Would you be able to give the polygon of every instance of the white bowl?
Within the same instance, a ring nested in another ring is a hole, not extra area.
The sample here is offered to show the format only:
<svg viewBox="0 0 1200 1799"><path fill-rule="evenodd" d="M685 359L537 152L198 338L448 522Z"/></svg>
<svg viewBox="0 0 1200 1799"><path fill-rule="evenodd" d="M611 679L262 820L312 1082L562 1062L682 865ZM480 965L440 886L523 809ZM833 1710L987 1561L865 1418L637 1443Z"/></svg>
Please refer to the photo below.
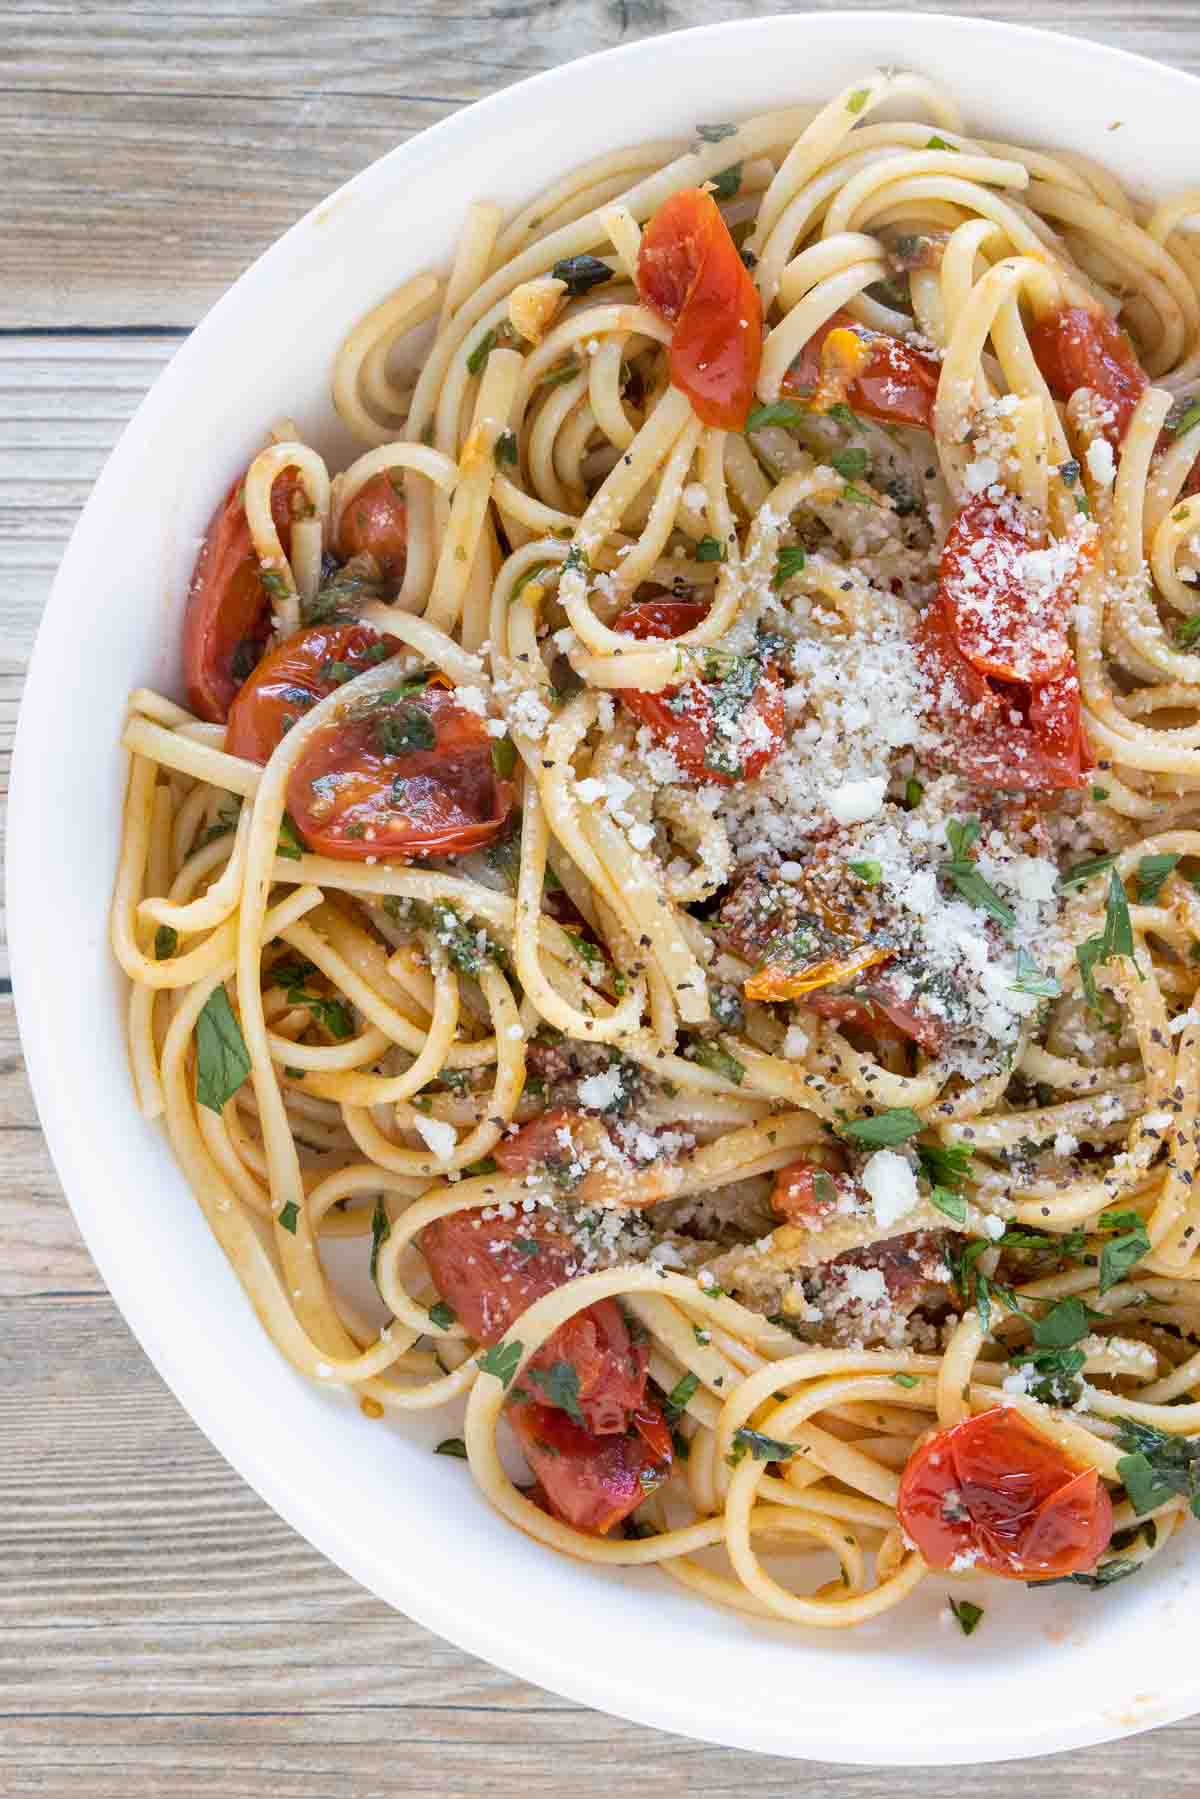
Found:
<svg viewBox="0 0 1200 1799"><path fill-rule="evenodd" d="M47 1139L82 1232L111 1291L155 1365L219 1450L298 1531L375 1593L467 1649L575 1700L673 1731L759 1751L860 1763L968 1763L1087 1745L1180 1717L1200 1705L1200 1673L1189 1601L1200 1557L1174 1543L1147 1574L1103 1593L958 1583L987 1610L969 1643L946 1620L943 1582L931 1579L908 1604L858 1632L798 1635L713 1609L653 1572L607 1574L547 1553L493 1515L459 1463L430 1455L444 1418L391 1429L295 1376L263 1335L158 1132L135 1112L123 1045L121 983L107 949L106 919L118 836L123 763L117 745L126 691L137 683L175 689L183 600L198 535L217 497L281 413L337 458L350 452L328 402L331 359L348 326L406 275L444 262L469 199L523 200L571 164L628 143L828 93L878 63L915 67L953 88L971 126L1024 143L1067 146L1103 160L1133 188L1171 191L1195 180L1200 82L1110 49L1006 25L894 13L784 17L713 26L604 53L541 75L467 109L383 158L297 225L239 280L179 351L122 436L77 525L42 622L21 714L10 813L9 909L23 1041Z"/></svg>

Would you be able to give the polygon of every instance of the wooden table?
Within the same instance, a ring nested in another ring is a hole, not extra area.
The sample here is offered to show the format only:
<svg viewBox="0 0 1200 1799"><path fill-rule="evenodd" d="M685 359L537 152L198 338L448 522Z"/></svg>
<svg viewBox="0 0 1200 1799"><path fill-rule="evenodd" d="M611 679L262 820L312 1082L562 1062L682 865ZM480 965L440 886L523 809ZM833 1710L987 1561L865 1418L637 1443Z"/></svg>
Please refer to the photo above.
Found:
<svg viewBox="0 0 1200 1799"><path fill-rule="evenodd" d="M0 1180L0 1793L58 1798L387 1799L392 1795L691 1793L717 1795L1001 1795L1020 1785L1081 1799L1105 1784L1165 1798L1199 1789L1200 1721L1032 1766L923 1773L805 1766L697 1745L580 1709L461 1654L367 1595L296 1536L227 1467L166 1391L108 1299L65 1206L24 1080L10 999L0 998ZM5 176L0 197L0 717L6 750L37 620L66 535L118 431L179 340L243 267L308 206L371 159L466 102L538 69L645 33L786 8L760 0L411 0L394 10L353 0L214 0L206 7L155 0L2 0L0 123ZM1011 0L1010 14L1140 51L1186 68L1200 68L1192 0L1157 0L1132 12L1100 0Z"/></svg>

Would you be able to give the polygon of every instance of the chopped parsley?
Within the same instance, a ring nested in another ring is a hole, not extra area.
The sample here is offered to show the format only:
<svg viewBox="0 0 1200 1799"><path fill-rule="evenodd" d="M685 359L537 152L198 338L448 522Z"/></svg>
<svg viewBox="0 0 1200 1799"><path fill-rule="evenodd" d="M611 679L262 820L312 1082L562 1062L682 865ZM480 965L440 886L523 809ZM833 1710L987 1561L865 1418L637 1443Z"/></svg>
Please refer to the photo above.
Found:
<svg viewBox="0 0 1200 1799"><path fill-rule="evenodd" d="M866 472L868 460L867 451L863 448L852 448L836 452L830 457L831 466L848 481L854 481L863 477Z"/></svg>
<svg viewBox="0 0 1200 1799"><path fill-rule="evenodd" d="M172 958L176 953L178 945L178 932L172 927L164 924L157 927L154 939L154 951L156 960L164 960Z"/></svg>
<svg viewBox="0 0 1200 1799"><path fill-rule="evenodd" d="M788 401L777 401L767 404L759 405L750 411L743 429L746 434L772 426L795 427L805 423L805 411Z"/></svg>
<svg viewBox="0 0 1200 1799"><path fill-rule="evenodd" d="M693 1061L739 1086L744 1082L746 1071L745 1066L716 1043L706 1039L695 1039L691 1046L691 1057Z"/></svg>
<svg viewBox="0 0 1200 1799"><path fill-rule="evenodd" d="M948 1605L964 1636L969 1637L976 1629L984 1614L983 1609L971 1601L961 1600L948 1596Z"/></svg>
<svg viewBox="0 0 1200 1799"><path fill-rule="evenodd" d="M1098 1289L1101 1295L1124 1280L1132 1268L1150 1252L1151 1244L1143 1220L1135 1213L1116 1214L1123 1223L1132 1220L1130 1228L1121 1230L1120 1234L1110 1237L1103 1246L1100 1259ZM1100 1221L1103 1228L1105 1217L1112 1214L1104 1214Z"/></svg>
<svg viewBox="0 0 1200 1799"><path fill-rule="evenodd" d="M391 1230L390 1219L382 1197L377 1195L372 1215L371 1226L372 1240L369 1267L370 1278L377 1286L378 1282L378 1259L380 1250L389 1238Z"/></svg>
<svg viewBox="0 0 1200 1799"><path fill-rule="evenodd" d="M712 184L714 200L728 200L736 196L741 186L742 178L742 163L738 161L709 179Z"/></svg>
<svg viewBox="0 0 1200 1799"><path fill-rule="evenodd" d="M1180 855L1173 853L1161 853L1141 857L1137 869L1137 900L1141 905L1152 905L1157 898L1166 880L1180 861Z"/></svg>
<svg viewBox="0 0 1200 1799"><path fill-rule="evenodd" d="M772 587L777 590L796 575L804 570L806 563L806 553L803 547L791 546L781 550L777 558L775 571L772 580Z"/></svg>
<svg viewBox="0 0 1200 1799"><path fill-rule="evenodd" d="M583 1427L586 1422L579 1404L579 1379L577 1370L571 1362L561 1360L552 1364L548 1369L531 1368L527 1371L528 1379L542 1388L549 1403L565 1411L570 1418Z"/></svg>
<svg viewBox="0 0 1200 1799"><path fill-rule="evenodd" d="M1016 977L1011 984L1013 991L1040 997L1053 998L1061 995L1061 986L1057 978L1051 973L1042 973L1026 949L1021 947L1017 949L1016 966Z"/></svg>
<svg viewBox="0 0 1200 1799"><path fill-rule="evenodd" d="M429 1315L431 1322L441 1330L449 1329L457 1320L457 1315L453 1308L443 1300L439 1300L429 1308Z"/></svg>
<svg viewBox="0 0 1200 1799"><path fill-rule="evenodd" d="M679 1380L666 1398L665 1404L668 1414L668 1422L673 1423L686 1408L700 1385L699 1378L694 1372L688 1371Z"/></svg>
<svg viewBox="0 0 1200 1799"><path fill-rule="evenodd" d="M1114 869L1111 874L1107 897L1103 932L1087 939L1076 948L1076 958L1085 995L1093 1010L1100 1010L1099 997L1094 978L1094 968L1115 958L1129 957L1140 980L1141 974L1137 964L1126 891L1118 873Z"/></svg>
<svg viewBox="0 0 1200 1799"><path fill-rule="evenodd" d="M946 825L946 837L952 853L950 859L939 864L939 872L947 877L968 903L986 912L1004 927L1011 928L1015 925L1015 914L980 872L968 852L980 835L981 825L977 816L962 821L949 820Z"/></svg>
<svg viewBox="0 0 1200 1799"><path fill-rule="evenodd" d="M867 87L853 91L846 100L846 110L853 114L860 114L870 98L870 91Z"/></svg>
<svg viewBox="0 0 1200 1799"><path fill-rule="evenodd" d="M456 1437L441 1440L437 1445L433 1453L463 1460L469 1459L464 1439Z"/></svg>
<svg viewBox="0 0 1200 1799"><path fill-rule="evenodd" d="M551 273L553 278L565 282L568 297L577 297L586 293L592 288L612 280L614 272L609 264L590 254L581 254L562 259L554 264Z"/></svg>
<svg viewBox="0 0 1200 1799"><path fill-rule="evenodd" d="M883 876L883 869L880 861L872 859L848 862L848 866L852 873L869 886L876 886L881 884Z"/></svg>
<svg viewBox="0 0 1200 1799"><path fill-rule="evenodd" d="M518 1341L508 1343L498 1343L476 1359L480 1370L498 1379L506 1391L524 1355L524 1345Z"/></svg>
<svg viewBox="0 0 1200 1799"><path fill-rule="evenodd" d="M516 465L518 461L518 446L515 434L510 430L506 429L497 436L494 446L494 459L497 465L503 464Z"/></svg>
<svg viewBox="0 0 1200 1799"><path fill-rule="evenodd" d="M696 128L698 136L703 143L713 144L721 142L736 134L738 128L736 124L730 123L717 123L715 124L698 124Z"/></svg>
<svg viewBox="0 0 1200 1799"><path fill-rule="evenodd" d="M726 1457L727 1465L737 1467L749 1452L755 1460L766 1462L788 1460L798 1452L798 1446L773 1438L763 1433L746 1428L740 1428L734 1432L731 1453Z"/></svg>
<svg viewBox="0 0 1200 1799"><path fill-rule="evenodd" d="M1116 859L1115 854L1106 854L1089 859L1074 866L1059 877L1058 885L1061 892L1066 892L1081 887L1098 874L1104 873L1113 867Z"/></svg>
<svg viewBox="0 0 1200 1799"><path fill-rule="evenodd" d="M506 779L511 776L515 768L517 758L516 745L509 736L491 741L491 760L494 771L499 778Z"/></svg>
<svg viewBox="0 0 1200 1799"><path fill-rule="evenodd" d="M307 848L307 843L299 831L289 812L285 811L281 819L276 850L277 855L287 860L299 860Z"/></svg>
<svg viewBox="0 0 1200 1799"><path fill-rule="evenodd" d="M291 1234L296 1234L299 1213L296 1203L289 1201L281 1209L277 1216L277 1223Z"/></svg>
<svg viewBox="0 0 1200 1799"><path fill-rule="evenodd" d="M1117 1473L1124 1485L1134 1511L1140 1516L1159 1507L1176 1495L1187 1499L1194 1516L1200 1517L1200 1438L1172 1435L1151 1426L1127 1418L1119 1420L1118 1442L1127 1453L1117 1462Z"/></svg>
<svg viewBox="0 0 1200 1799"><path fill-rule="evenodd" d="M373 732L375 746L382 755L398 756L434 749L436 742L436 728L428 710L414 701L399 701L375 721Z"/></svg>
<svg viewBox="0 0 1200 1799"><path fill-rule="evenodd" d="M726 560L726 552L724 546L714 537L710 535L705 535L694 546L694 557L697 562L722 562Z"/></svg>

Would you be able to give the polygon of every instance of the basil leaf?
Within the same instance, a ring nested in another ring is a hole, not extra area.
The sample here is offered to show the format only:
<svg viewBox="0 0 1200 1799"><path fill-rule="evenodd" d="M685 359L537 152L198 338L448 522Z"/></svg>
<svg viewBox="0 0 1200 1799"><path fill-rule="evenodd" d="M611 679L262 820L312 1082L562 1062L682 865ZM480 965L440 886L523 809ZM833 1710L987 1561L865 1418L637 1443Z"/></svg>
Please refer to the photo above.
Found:
<svg viewBox="0 0 1200 1799"><path fill-rule="evenodd" d="M835 452L830 458L831 466L848 481L859 480L866 472L868 460L867 450L863 448L853 448Z"/></svg>
<svg viewBox="0 0 1200 1799"><path fill-rule="evenodd" d="M196 1096L199 1103L218 1114L241 1086L250 1072L251 1062L238 1021L234 1014L223 984L218 984L205 1003L196 1021Z"/></svg>
<svg viewBox="0 0 1200 1799"><path fill-rule="evenodd" d="M1071 1347L1088 1333L1093 1316L1098 1316L1079 1297L1071 1296L1058 1301L1032 1325L1033 1342L1040 1348L1062 1349Z"/></svg>
<svg viewBox="0 0 1200 1799"><path fill-rule="evenodd" d="M1098 1289L1101 1295L1125 1279L1130 1270L1150 1252L1150 1239L1140 1219L1136 1228L1105 1243L1101 1253Z"/></svg>
<svg viewBox="0 0 1200 1799"><path fill-rule="evenodd" d="M1013 991L1046 998L1058 997L1061 993L1061 986L1057 978L1051 973L1041 973L1030 954L1022 947L1018 947L1016 961L1016 977L1011 984Z"/></svg>
<svg viewBox="0 0 1200 1799"><path fill-rule="evenodd" d="M802 409L787 401L778 401L758 406L750 411L743 429L746 434L771 426L794 427L800 425L805 421L807 409Z"/></svg>
<svg viewBox="0 0 1200 1799"><path fill-rule="evenodd" d="M278 1224L292 1234L296 1234L299 1213L296 1203L288 1201L281 1209L277 1216Z"/></svg>
<svg viewBox="0 0 1200 1799"><path fill-rule="evenodd" d="M972 1151L967 1144L922 1144L917 1146L917 1154L922 1170L931 1183L958 1193L964 1181L972 1175Z"/></svg>
<svg viewBox="0 0 1200 1799"><path fill-rule="evenodd" d="M432 750L436 744L436 727L427 709L413 701L399 703L376 720L373 731L375 746L381 754L398 756L417 751Z"/></svg>
<svg viewBox="0 0 1200 1799"><path fill-rule="evenodd" d="M838 1134L862 1144L877 1147L893 1146L903 1142L925 1128L922 1120L910 1108L889 1108L876 1116L853 1119L838 1127Z"/></svg>
<svg viewBox="0 0 1200 1799"><path fill-rule="evenodd" d="M457 1315L453 1308L442 1299L428 1308L430 1320L440 1329L446 1330L457 1321Z"/></svg>
<svg viewBox="0 0 1200 1799"><path fill-rule="evenodd" d="M1112 868L1116 859L1115 854L1105 854L1077 864L1059 877L1058 885L1060 890L1064 892L1083 886L1091 878Z"/></svg>
<svg viewBox="0 0 1200 1799"><path fill-rule="evenodd" d="M948 1595L948 1604L965 1637L969 1637L977 1627L984 1614L982 1608L970 1601L959 1601Z"/></svg>
<svg viewBox="0 0 1200 1799"><path fill-rule="evenodd" d="M934 1185L929 1196L933 1206L955 1222L966 1223L966 1199L960 1194L955 1193L944 1187Z"/></svg>

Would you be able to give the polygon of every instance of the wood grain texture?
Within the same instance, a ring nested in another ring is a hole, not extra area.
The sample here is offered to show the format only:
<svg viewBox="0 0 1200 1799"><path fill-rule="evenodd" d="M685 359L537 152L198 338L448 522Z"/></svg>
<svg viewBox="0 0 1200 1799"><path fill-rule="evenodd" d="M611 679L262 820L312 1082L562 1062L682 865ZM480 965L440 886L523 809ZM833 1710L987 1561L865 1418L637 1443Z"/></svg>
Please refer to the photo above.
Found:
<svg viewBox="0 0 1200 1799"><path fill-rule="evenodd" d="M1200 1723L1022 1768L906 1772L804 1765L712 1749L583 1710L464 1655L371 1598L299 1539L229 1469L168 1394L108 1299L62 1199L24 1076L11 1001L0 992L0 1694L0 1794L10 1799L392 1799L397 1796L568 1795L575 1799L703 1793L709 1799L789 1799L798 1792L861 1799L1000 1799L1018 1783L1058 1799L1089 1799L1107 1783L1166 1799L1196 1792ZM188 326L284 226L368 160L474 97L575 55L665 29L789 8L750 0L410 0L403 7L325 0L310 3L0 0L0 244L0 686L0 785L4 784L21 679L49 581L79 507L120 429ZM1185 67L1200 67L1191 0L1163 0L1134 12L1096 0L1072 7L1009 0L1008 16L1113 42ZM113 327L173 327L166 335L111 335ZM944 10L987 15L983 2Z"/></svg>

